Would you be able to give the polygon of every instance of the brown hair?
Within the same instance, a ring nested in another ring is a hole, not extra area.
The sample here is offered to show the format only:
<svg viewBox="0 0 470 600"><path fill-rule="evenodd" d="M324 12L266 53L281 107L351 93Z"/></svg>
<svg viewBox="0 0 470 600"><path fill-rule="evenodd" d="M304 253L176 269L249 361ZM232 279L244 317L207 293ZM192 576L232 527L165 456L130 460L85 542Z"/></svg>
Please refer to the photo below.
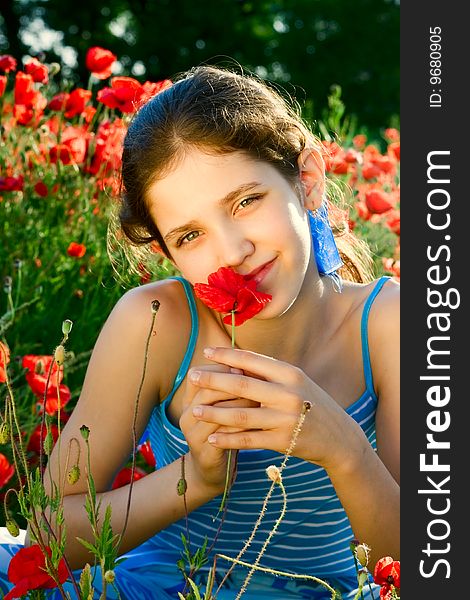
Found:
<svg viewBox="0 0 470 600"><path fill-rule="evenodd" d="M161 234L149 213L146 197L149 187L176 165L189 146L196 147L213 154L225 154L235 151L243 151L255 159L270 163L293 185L298 184L299 173L297 159L307 145L318 145L318 141L300 117L300 113L276 91L257 78L210 66L199 66L180 76L172 86L157 95L141 107L134 117L125 136L122 160L122 197L119 217L120 227L125 236L135 248L154 241L170 256ZM362 282L371 280L371 262L366 244L348 231L347 225L332 223L344 264L339 273L346 279Z"/></svg>

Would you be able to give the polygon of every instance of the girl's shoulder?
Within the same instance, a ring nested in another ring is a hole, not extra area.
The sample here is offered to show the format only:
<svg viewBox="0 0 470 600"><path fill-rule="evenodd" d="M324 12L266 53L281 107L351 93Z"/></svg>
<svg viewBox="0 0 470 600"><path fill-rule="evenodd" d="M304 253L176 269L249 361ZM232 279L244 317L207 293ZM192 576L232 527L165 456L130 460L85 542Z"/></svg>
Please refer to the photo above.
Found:
<svg viewBox="0 0 470 600"><path fill-rule="evenodd" d="M116 304L108 319L107 326L117 330L121 330L123 341L135 347L144 345L148 342L148 363L150 367L148 375L157 379L161 398L170 389L186 349L191 330L192 320L187 297L182 283L175 279L166 279L140 286L127 291Z"/></svg>

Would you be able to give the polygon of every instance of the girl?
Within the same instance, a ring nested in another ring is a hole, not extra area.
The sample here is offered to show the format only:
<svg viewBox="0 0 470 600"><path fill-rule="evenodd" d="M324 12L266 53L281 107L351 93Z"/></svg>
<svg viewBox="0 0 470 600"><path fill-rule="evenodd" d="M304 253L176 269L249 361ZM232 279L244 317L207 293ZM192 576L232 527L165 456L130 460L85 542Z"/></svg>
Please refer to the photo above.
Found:
<svg viewBox="0 0 470 600"><path fill-rule="evenodd" d="M128 487L110 490L113 477L130 455L135 401L141 378L153 300L160 302L148 350L146 374L138 403L137 436L148 435L158 461L155 472L134 483L130 510L121 548L127 558L116 570L116 584L124 598L175 598L185 584L175 565L182 551L181 534L186 534L185 502L192 553L207 538L210 547L221 519L214 520L224 492L229 451L239 451L236 477L231 490L225 519L206 566L196 574L196 581L203 581L215 552L236 557L251 533L270 485L264 470L271 464L280 466L305 402L309 408L292 454L282 474L288 498L287 512L259 563L267 568L320 577L348 598L354 598L357 579L350 543L354 537L371 547L370 568L384 554L399 559L399 285L386 276L372 282L358 241L344 235L339 255L328 221L324 167L318 143L303 122L274 91L256 79L211 67L195 68L142 107L129 127L123 150L121 229L133 245L155 245L183 275L142 286L125 294L109 316L96 343L78 403L62 433L61 454L56 446L49 460L54 480L64 471L68 441L74 437L82 444L80 467L85 474L86 450L78 429L84 424L90 429L91 467L103 511L111 503L113 531L122 531L126 517ZM231 348L231 327L222 314L207 307L193 293L193 287L221 267L229 268L273 298L257 315L236 328L236 348ZM84 503L86 480L83 476L75 485L65 485L64 513L67 526L67 555L73 569L93 560L75 537L92 538ZM329 598L332 594L319 584L255 572L245 598ZM282 496L274 493L260 527L241 559L252 564L282 509ZM237 565L216 596L221 600L235 598L248 571ZM216 588L231 563L218 559ZM187 487L184 498L176 492L183 468Z"/></svg>

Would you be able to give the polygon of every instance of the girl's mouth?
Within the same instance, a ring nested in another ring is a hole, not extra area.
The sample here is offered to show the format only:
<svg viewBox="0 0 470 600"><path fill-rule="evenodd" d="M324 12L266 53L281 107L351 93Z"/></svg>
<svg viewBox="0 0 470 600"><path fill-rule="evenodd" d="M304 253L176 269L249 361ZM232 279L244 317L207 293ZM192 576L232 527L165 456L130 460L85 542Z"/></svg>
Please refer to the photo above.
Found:
<svg viewBox="0 0 470 600"><path fill-rule="evenodd" d="M276 257L270 261L266 263L255 269L246 275L244 276L246 280L251 281L255 281L258 286L270 271L276 259Z"/></svg>

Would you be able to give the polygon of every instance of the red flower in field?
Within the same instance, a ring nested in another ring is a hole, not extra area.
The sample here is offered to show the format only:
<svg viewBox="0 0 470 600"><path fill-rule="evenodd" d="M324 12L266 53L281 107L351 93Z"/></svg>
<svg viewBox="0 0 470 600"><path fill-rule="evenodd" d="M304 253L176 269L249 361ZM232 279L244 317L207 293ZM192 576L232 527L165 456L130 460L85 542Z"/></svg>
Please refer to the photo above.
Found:
<svg viewBox="0 0 470 600"><path fill-rule="evenodd" d="M117 474L112 484L112 489L119 488L130 483L132 471L131 467L123 467ZM141 468L135 467L133 480L136 481L147 475L147 472Z"/></svg>
<svg viewBox="0 0 470 600"><path fill-rule="evenodd" d="M384 133L384 137L389 141L394 142L399 141L400 137L400 134L398 130L394 128L387 128Z"/></svg>
<svg viewBox="0 0 470 600"><path fill-rule="evenodd" d="M142 103L147 102L151 98L157 94L172 86L173 84L171 80L166 79L158 82L153 82L147 81L142 84L142 88L143 92L140 99Z"/></svg>
<svg viewBox="0 0 470 600"><path fill-rule="evenodd" d="M394 203L393 202L390 194L385 191L381 189L370 189L365 192L365 202L368 208L371 213L380 214L386 212L394 207Z"/></svg>
<svg viewBox="0 0 470 600"><path fill-rule="evenodd" d="M51 148L49 153L51 162L56 163L59 159L64 165L73 164L79 164L84 162L86 156L87 146L87 133L78 127L68 126L63 130L61 138L61 143L56 145Z"/></svg>
<svg viewBox="0 0 470 600"><path fill-rule="evenodd" d="M367 136L363 134L359 134L353 137L353 143L356 149L360 150L364 148L367 141Z"/></svg>
<svg viewBox="0 0 470 600"><path fill-rule="evenodd" d="M398 140L397 142L393 142L389 144L388 149L389 155L390 153L397 159L395 160L400 161L400 143Z"/></svg>
<svg viewBox="0 0 470 600"><path fill-rule="evenodd" d="M46 98L38 91L34 87L34 82L33 77L20 71L16 74L14 94L14 115L19 124L28 125L35 116L38 120L47 104Z"/></svg>
<svg viewBox="0 0 470 600"><path fill-rule="evenodd" d="M364 163L364 165L362 169L362 174L363 178L367 180L371 179L380 175L380 169L377 165L370 162L366 163Z"/></svg>
<svg viewBox="0 0 470 600"><path fill-rule="evenodd" d="M15 470L13 465L10 464L6 456L0 453L0 488L6 485L13 475Z"/></svg>
<svg viewBox="0 0 470 600"><path fill-rule="evenodd" d="M57 585L53 578L49 576L45 570L46 561L42 551L38 544L27 547L22 547L13 557L10 562L8 570L8 578L11 583L15 584L14 588L4 596L4 600L9 600L22 597L32 590L39 589L48 589L56 587ZM57 571L58 578L61 584L67 580L68 572L63 557L59 563ZM52 554L50 548L45 547L50 558Z"/></svg>
<svg viewBox="0 0 470 600"><path fill-rule="evenodd" d="M0 97L2 97L5 91L7 83L7 77L3 75L1 75L0 78Z"/></svg>
<svg viewBox="0 0 470 600"><path fill-rule="evenodd" d="M380 590L380 600L388 600L392 598L391 594L392 586L398 590L400 589L400 561L394 561L391 557L387 556L382 558L376 563L373 575L374 581L377 584L382 586Z"/></svg>
<svg viewBox="0 0 470 600"><path fill-rule="evenodd" d="M97 100L112 109L118 109L125 113L131 113L135 112L141 102L144 91L143 87L136 79L129 77L113 77L111 80L111 87L105 88L98 91Z"/></svg>
<svg viewBox="0 0 470 600"><path fill-rule="evenodd" d="M396 167L395 159L388 156L383 156L381 155L376 157L372 158L372 164L379 168L379 170L385 173L393 173Z"/></svg>
<svg viewBox="0 0 470 600"><path fill-rule="evenodd" d="M0 177L0 191L23 191L24 181L23 176L16 177L9 176L5 177Z"/></svg>
<svg viewBox="0 0 470 600"><path fill-rule="evenodd" d="M4 383L6 380L6 370L7 366L10 361L10 352L8 347L4 343L0 341L0 383Z"/></svg>
<svg viewBox="0 0 470 600"><path fill-rule="evenodd" d="M36 58L32 58L32 59L25 63L25 69L26 73L32 76L34 82L38 82L43 84L47 84L49 80L48 77L48 70L47 66L43 64Z"/></svg>
<svg viewBox="0 0 470 600"><path fill-rule="evenodd" d="M65 106L65 118L71 118L84 112L86 104L89 102L92 96L92 92L81 88L77 88L68 95Z"/></svg>
<svg viewBox="0 0 470 600"><path fill-rule="evenodd" d="M98 79L107 79L112 74L112 67L117 58L117 56L110 51L101 47L96 46L91 48L87 51L85 63L88 70Z"/></svg>
<svg viewBox="0 0 470 600"><path fill-rule="evenodd" d="M117 172L121 165L121 157L122 143L125 131L124 125L121 119L117 119L113 122L107 121L103 122L98 128L95 139L95 148L92 160L88 170L91 173L95 175L99 174L102 178L114 172Z"/></svg>
<svg viewBox="0 0 470 600"><path fill-rule="evenodd" d="M58 366L55 362L53 356L47 355L24 355L22 363L23 367L28 369L25 375L26 380L32 391L39 400L40 411L42 408L44 400L44 395L46 395L45 409L47 414L53 415L58 410L59 404L59 400L58 396L60 396L60 405L61 409L69 402L71 395L69 388L61 382L63 378L63 368ZM52 368L48 383L48 375L52 363Z"/></svg>
<svg viewBox="0 0 470 600"><path fill-rule="evenodd" d="M143 457L145 461L150 467L154 468L156 465L156 460L154 455L149 441L148 440L139 446L139 450Z"/></svg>
<svg viewBox="0 0 470 600"><path fill-rule="evenodd" d="M64 110L68 99L70 95L65 92L61 92L54 96L50 101L48 105L48 109L55 111L60 111Z"/></svg>
<svg viewBox="0 0 470 600"><path fill-rule="evenodd" d="M208 307L222 313L235 313L235 325L240 325L260 312L268 302L272 300L271 295L256 291L256 282L252 279L248 279L229 268L223 267L208 276L208 284L196 283L194 289L197 297L201 299ZM222 321L227 324L232 324L232 315L228 314Z"/></svg>
<svg viewBox="0 0 470 600"><path fill-rule="evenodd" d="M79 258L83 257L85 255L86 251L86 246L83 244L78 243L74 242L71 242L68 247L67 252L68 255L72 257Z"/></svg>
<svg viewBox="0 0 470 600"><path fill-rule="evenodd" d="M0 70L7 72L16 70L17 62L15 58L13 56L9 55L0 55Z"/></svg>
<svg viewBox="0 0 470 600"><path fill-rule="evenodd" d="M47 197L49 192L47 186L44 182L40 181L35 184L34 189L37 194L41 197Z"/></svg>

